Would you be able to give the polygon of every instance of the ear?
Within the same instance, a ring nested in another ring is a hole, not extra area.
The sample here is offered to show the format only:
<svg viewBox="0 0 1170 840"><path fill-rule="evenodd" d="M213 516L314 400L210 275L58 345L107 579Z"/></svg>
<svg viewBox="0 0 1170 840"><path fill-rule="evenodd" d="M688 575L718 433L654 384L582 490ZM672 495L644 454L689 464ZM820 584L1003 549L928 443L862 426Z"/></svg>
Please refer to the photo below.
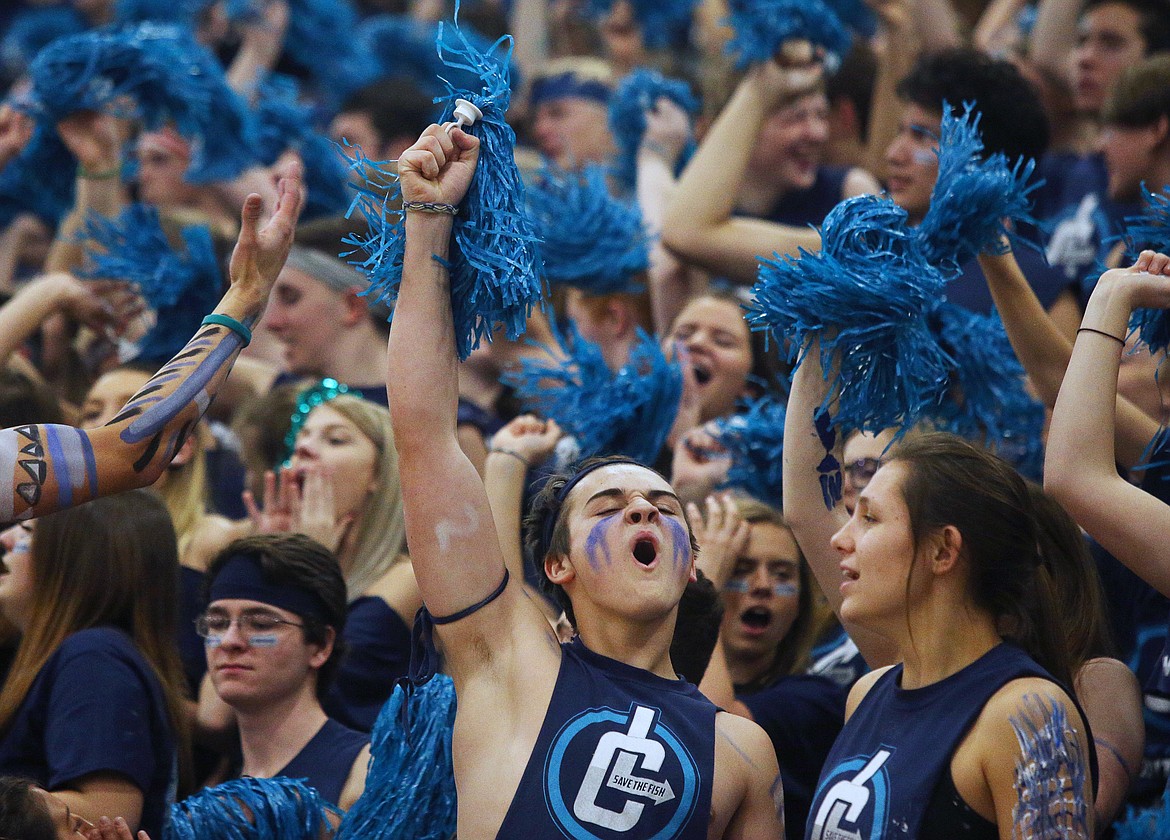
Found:
<svg viewBox="0 0 1170 840"><path fill-rule="evenodd" d="M320 669L329 658L332 653L336 637L336 632L334 628L330 627L326 627L325 634L325 642L320 645L311 645L317 649L311 656L309 663L312 668L316 669Z"/></svg>
<svg viewBox="0 0 1170 840"><path fill-rule="evenodd" d="M545 575L552 583L563 586L575 579L575 568L567 554L550 554L545 557L544 566Z"/></svg>
<svg viewBox="0 0 1170 840"><path fill-rule="evenodd" d="M1165 144L1170 135L1170 117L1164 114L1160 116L1154 124L1150 128L1154 141L1155 146L1161 146Z"/></svg>
<svg viewBox="0 0 1170 840"><path fill-rule="evenodd" d="M617 338L625 338L633 334L635 327L635 320L628 304L624 301L616 297L608 300L605 309L605 322L611 335Z"/></svg>
<svg viewBox="0 0 1170 840"><path fill-rule="evenodd" d="M366 298L359 296L360 287L349 287L342 293L343 315L343 324L348 327L360 324L362 320L369 317Z"/></svg>
<svg viewBox="0 0 1170 840"><path fill-rule="evenodd" d="M962 546L962 537L960 532L954 525L946 525L931 538L929 560L932 573L936 575L944 575L953 571L957 565L960 557Z"/></svg>

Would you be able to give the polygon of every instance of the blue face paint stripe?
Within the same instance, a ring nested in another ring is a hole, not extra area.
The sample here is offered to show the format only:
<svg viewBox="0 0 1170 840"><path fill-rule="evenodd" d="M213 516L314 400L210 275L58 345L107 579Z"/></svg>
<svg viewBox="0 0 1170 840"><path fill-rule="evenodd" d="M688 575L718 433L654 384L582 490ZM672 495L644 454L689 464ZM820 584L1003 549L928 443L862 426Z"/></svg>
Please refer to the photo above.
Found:
<svg viewBox="0 0 1170 840"><path fill-rule="evenodd" d="M15 474L17 455L20 445L20 438L15 431L8 429L0 430L0 481L6 481L10 486L10 490L5 493L0 493L0 524L14 521L15 511L16 481Z"/></svg>
<svg viewBox="0 0 1170 840"><path fill-rule="evenodd" d="M676 569L682 568L690 558L690 549L689 536L685 527L682 523L671 517L664 517L665 522L671 531L673 539L673 561Z"/></svg>
<svg viewBox="0 0 1170 840"><path fill-rule="evenodd" d="M46 425L44 428L47 447L56 481L58 498L62 507L68 507L72 505L73 493L73 481L70 460L65 453L55 425Z"/></svg>
<svg viewBox="0 0 1170 840"><path fill-rule="evenodd" d="M120 435L123 442L130 444L138 443L155 434L193 402L201 406L201 414L211 398L203 390L231 357L242 345L242 341L234 332L229 332L177 389L170 396L148 409L131 423Z"/></svg>
<svg viewBox="0 0 1170 840"><path fill-rule="evenodd" d="M277 645L278 641L278 637L274 634L258 634L253 636L247 637L248 644L253 647L273 647Z"/></svg>
<svg viewBox="0 0 1170 840"><path fill-rule="evenodd" d="M597 556L600 550L603 554L607 565L612 564L612 559L609 545L605 538L609 527L620 514L611 514L594 524L589 533L586 540L586 554L590 565L595 571L600 569L600 562Z"/></svg>

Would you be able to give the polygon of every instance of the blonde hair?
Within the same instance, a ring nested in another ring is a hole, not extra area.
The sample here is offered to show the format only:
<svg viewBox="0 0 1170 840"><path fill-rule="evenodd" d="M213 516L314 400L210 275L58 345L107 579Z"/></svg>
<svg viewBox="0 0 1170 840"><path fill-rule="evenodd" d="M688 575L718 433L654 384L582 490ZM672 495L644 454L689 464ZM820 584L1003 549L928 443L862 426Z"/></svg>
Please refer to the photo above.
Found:
<svg viewBox="0 0 1170 840"><path fill-rule="evenodd" d="M405 559L405 524L398 468L398 457L394 443L389 410L370 401L351 395L340 395L323 404L339 413L355 425L362 434L373 443L377 453L374 475L375 488L364 504L352 545L350 560L344 567L348 600L351 602L365 593L395 565Z"/></svg>

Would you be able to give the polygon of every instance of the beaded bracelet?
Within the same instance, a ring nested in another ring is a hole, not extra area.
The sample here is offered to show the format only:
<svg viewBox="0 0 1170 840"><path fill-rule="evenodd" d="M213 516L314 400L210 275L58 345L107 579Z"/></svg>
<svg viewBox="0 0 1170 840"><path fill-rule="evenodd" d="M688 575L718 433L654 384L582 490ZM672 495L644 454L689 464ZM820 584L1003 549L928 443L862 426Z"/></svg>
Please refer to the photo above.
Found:
<svg viewBox="0 0 1170 840"><path fill-rule="evenodd" d="M404 202L402 206L403 212L421 212L435 214L454 216L458 213L458 209L455 205L449 204L430 202Z"/></svg>
<svg viewBox="0 0 1170 840"><path fill-rule="evenodd" d="M246 325L235 319L229 316L217 313L213 313L206 316L202 321L202 325L217 325L226 327L235 333L242 339L246 347L252 341L252 332Z"/></svg>

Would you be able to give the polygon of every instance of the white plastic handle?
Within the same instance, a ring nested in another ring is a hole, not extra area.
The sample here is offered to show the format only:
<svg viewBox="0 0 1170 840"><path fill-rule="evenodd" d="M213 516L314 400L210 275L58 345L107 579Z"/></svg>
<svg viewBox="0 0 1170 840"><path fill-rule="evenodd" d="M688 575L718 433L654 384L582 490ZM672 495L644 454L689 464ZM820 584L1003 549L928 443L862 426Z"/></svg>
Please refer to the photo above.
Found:
<svg viewBox="0 0 1170 840"><path fill-rule="evenodd" d="M482 111L473 103L465 99L456 99L455 107L453 113L454 125L461 127L465 127L473 124L483 117Z"/></svg>

